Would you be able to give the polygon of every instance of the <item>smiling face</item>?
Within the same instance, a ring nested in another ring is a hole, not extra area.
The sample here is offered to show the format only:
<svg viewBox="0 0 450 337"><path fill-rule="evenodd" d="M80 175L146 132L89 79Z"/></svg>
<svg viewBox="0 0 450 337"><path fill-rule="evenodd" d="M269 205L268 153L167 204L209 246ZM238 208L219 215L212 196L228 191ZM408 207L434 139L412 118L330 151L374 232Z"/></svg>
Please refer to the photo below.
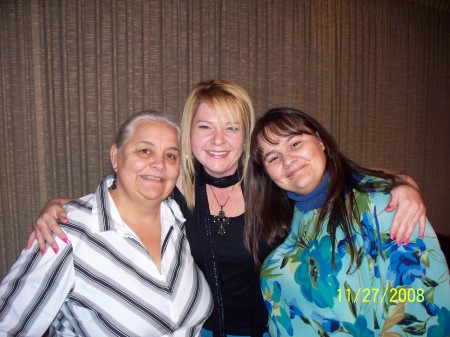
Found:
<svg viewBox="0 0 450 337"><path fill-rule="evenodd" d="M234 173L238 167L239 160L242 155L244 147L244 135L237 114L234 123L226 118L220 111L216 115L207 104L201 103L198 107L194 118L192 122L191 133L191 148L194 156L204 167L206 172L212 176L218 178L230 175Z"/></svg>
<svg viewBox="0 0 450 337"><path fill-rule="evenodd" d="M269 133L270 139L277 140L276 144L270 144L258 135L258 145L262 151L262 160L266 171L275 184L284 190L303 195L310 193L317 187L323 178L326 166L326 157L324 151L323 146L318 137L307 134L300 134L289 136L277 136Z"/></svg>
<svg viewBox="0 0 450 337"><path fill-rule="evenodd" d="M137 123L134 127L133 131L130 136L119 149L114 144L111 148L111 158L112 166L117 172L117 192L129 199L137 202L148 201L150 200L160 202L169 196L175 186L180 170L180 149L176 131L174 127L164 122L144 120Z"/></svg>

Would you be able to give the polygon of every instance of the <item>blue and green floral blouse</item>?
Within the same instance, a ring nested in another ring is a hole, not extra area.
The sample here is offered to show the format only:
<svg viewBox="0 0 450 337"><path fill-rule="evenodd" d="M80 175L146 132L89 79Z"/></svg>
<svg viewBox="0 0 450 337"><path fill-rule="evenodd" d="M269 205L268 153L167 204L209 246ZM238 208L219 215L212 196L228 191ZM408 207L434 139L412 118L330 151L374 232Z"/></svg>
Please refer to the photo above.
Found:
<svg viewBox="0 0 450 337"><path fill-rule="evenodd" d="M390 196L380 193L367 194L355 191L356 203L361 215L360 224L355 225L359 232L354 235L359 267L351 266L349 274L350 258L348 245L343 233L338 230L336 234L335 267L332 269L331 241L325 225L318 238L313 235L318 215L318 209L302 211L296 207L290 234L283 243L268 256L261 269L261 288L269 314L269 331L272 336L358 336L364 337L379 336L389 337L406 336L450 336L450 289L448 268L434 231L428 222L424 238L418 237L418 230L414 232L408 245L398 246L390 237L389 231L394 214L384 211Z"/></svg>

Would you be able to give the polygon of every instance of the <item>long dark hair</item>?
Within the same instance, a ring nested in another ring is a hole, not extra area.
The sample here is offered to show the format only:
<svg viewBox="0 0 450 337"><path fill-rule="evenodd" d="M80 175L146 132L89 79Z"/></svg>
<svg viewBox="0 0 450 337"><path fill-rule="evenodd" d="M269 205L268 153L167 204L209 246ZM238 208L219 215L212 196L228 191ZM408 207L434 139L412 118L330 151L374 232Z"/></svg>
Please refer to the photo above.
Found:
<svg viewBox="0 0 450 337"><path fill-rule="evenodd" d="M315 230L317 236L324 223L324 219L328 217L328 223L333 251L332 262L334 266L334 252L337 227L341 229L345 234L349 244L351 256L351 266L355 260L356 251L353 239L354 228L352 220L359 219L358 211L355 206L353 189L364 192L389 192L398 185L408 184L394 175L361 167L343 155L333 137L317 120L303 112L295 109L282 107L270 109L257 121L251 137L250 152L250 158L246 181L247 183L244 195L247 209L245 215L246 224L245 231L245 240L247 247L251 252L256 264L260 266L259 249L261 239L265 241L271 250L281 244L290 232L294 209L294 202L288 198L286 191L277 186L270 178L265 169L262 157L262 151L258 144L258 137L270 144L279 143L275 138L303 134L307 134L318 138L325 147L326 163L326 169L329 175L329 184L327 196L321 210ZM367 175L382 178L382 182L376 186L364 183L361 178ZM349 192L349 204L346 204L346 198L342 197Z"/></svg>

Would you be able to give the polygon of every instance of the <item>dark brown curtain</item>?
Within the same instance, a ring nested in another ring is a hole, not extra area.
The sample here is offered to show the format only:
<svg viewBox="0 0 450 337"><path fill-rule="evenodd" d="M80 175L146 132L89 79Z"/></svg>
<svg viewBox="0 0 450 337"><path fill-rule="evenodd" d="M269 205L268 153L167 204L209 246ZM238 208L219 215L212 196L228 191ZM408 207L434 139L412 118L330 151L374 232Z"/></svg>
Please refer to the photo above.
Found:
<svg viewBox="0 0 450 337"><path fill-rule="evenodd" d="M58 196L77 197L92 192L104 174L110 171L108 150L118 126L132 112L148 109L163 110L178 119L189 90L199 80L219 78L235 81L248 90L259 115L270 107L283 105L299 108L317 117L333 134L349 157L364 165L389 168L412 175L419 182L428 210L428 216L436 230L450 235L448 206L450 147L450 8L446 1L326 0L223 1L207 0L165 1L73 0L1 0L0 8L0 275L4 274L25 244L34 220L47 199Z"/></svg>

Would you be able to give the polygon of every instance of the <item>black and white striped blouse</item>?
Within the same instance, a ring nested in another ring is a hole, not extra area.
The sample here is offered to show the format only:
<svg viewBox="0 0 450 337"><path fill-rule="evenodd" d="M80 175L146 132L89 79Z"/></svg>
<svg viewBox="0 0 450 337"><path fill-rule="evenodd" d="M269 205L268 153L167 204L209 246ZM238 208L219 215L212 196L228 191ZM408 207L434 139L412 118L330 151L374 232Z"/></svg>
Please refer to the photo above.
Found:
<svg viewBox="0 0 450 337"><path fill-rule="evenodd" d="M211 294L203 275L193 261L183 225L184 218L175 200L164 201L161 206L161 272L157 268L148 252L135 234L122 220L106 187L111 178L105 178L94 194L88 195L66 205L70 223L62 225L70 240L67 245L57 238L60 250L56 255L50 248L42 257L36 242L29 250L24 250L3 280L0 287L0 336L4 331L11 335L40 336L51 326L51 334L73 336L197 336L212 307Z"/></svg>

